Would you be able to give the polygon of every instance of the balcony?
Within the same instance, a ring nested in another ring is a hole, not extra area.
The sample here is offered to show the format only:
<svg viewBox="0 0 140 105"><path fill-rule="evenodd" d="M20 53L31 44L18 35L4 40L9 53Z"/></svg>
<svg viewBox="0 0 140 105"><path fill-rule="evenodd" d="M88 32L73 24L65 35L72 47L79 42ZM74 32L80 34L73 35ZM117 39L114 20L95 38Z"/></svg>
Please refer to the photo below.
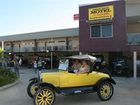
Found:
<svg viewBox="0 0 140 105"><path fill-rule="evenodd" d="M79 51L79 45L69 45L67 50L70 51Z"/></svg>
<svg viewBox="0 0 140 105"><path fill-rule="evenodd" d="M34 52L35 51L35 47L21 47L20 50L20 52Z"/></svg>
<svg viewBox="0 0 140 105"><path fill-rule="evenodd" d="M46 51L46 48L44 46L41 46L37 47L37 52Z"/></svg>
<svg viewBox="0 0 140 105"><path fill-rule="evenodd" d="M79 46L78 45L76 46L68 45L70 46L54 46L50 47L52 46L48 46L47 45L46 50L53 51L79 51ZM77 46L78 46L78 47L77 48Z"/></svg>
<svg viewBox="0 0 140 105"><path fill-rule="evenodd" d="M56 51L66 51L66 46L53 46L53 50Z"/></svg>
<svg viewBox="0 0 140 105"><path fill-rule="evenodd" d="M51 51L79 51L79 47L76 47L79 45L75 46L70 45L68 46L45 46L47 47L43 46L38 46L37 48L33 47L13 47L13 50L12 47L5 47L5 51L8 52L43 52L48 50Z"/></svg>
<svg viewBox="0 0 140 105"><path fill-rule="evenodd" d="M12 48L10 47L6 47L4 48L5 52L12 52Z"/></svg>
<svg viewBox="0 0 140 105"><path fill-rule="evenodd" d="M18 47L13 47L13 52L20 52L20 48Z"/></svg>
<svg viewBox="0 0 140 105"><path fill-rule="evenodd" d="M128 40L128 44L131 45L140 45L140 33L129 33L127 34Z"/></svg>
<svg viewBox="0 0 140 105"><path fill-rule="evenodd" d="M46 50L53 51L66 51L66 46L48 46L47 45Z"/></svg>
<svg viewBox="0 0 140 105"><path fill-rule="evenodd" d="M72 49L72 45L69 45L67 48L68 51L71 51Z"/></svg>

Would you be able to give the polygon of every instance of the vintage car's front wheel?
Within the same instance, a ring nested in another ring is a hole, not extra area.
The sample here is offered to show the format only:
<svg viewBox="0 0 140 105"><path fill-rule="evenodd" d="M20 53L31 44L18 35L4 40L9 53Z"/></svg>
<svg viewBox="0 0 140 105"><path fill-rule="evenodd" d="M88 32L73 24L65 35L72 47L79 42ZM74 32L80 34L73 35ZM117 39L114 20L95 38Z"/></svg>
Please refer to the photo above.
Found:
<svg viewBox="0 0 140 105"><path fill-rule="evenodd" d="M53 105L53 104L55 100L55 94L54 90L49 87L44 87L46 88L39 89L34 96L34 101L35 105Z"/></svg>
<svg viewBox="0 0 140 105"><path fill-rule="evenodd" d="M101 83L98 89L97 93L100 99L104 101L105 101L109 100L112 96L114 92L114 89L111 83L107 81L106 81L102 83Z"/></svg>
<svg viewBox="0 0 140 105"><path fill-rule="evenodd" d="M31 81L33 82L30 82L27 88L27 93L32 99L34 95L38 89L38 86L33 85L37 82Z"/></svg>

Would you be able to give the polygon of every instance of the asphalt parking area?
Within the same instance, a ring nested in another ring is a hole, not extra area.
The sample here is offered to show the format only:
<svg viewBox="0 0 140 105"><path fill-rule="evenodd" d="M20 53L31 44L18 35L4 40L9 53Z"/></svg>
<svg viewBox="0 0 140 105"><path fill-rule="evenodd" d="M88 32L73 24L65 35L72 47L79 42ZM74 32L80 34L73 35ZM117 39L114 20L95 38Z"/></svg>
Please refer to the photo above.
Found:
<svg viewBox="0 0 140 105"><path fill-rule="evenodd" d="M139 77L136 81L132 78L126 78L114 77L114 78L118 85L114 86L114 94L111 100L107 101L104 102L99 99L96 93L85 94L81 95L69 96L56 95L56 99L54 105L139 105L140 103L140 81ZM28 84L28 80L32 77L36 76L36 75L32 69L22 69L20 72L20 74L21 78L19 83L14 86L7 89L1 90L0 93L0 105L33 105L33 100L28 96L26 92L26 88Z"/></svg>

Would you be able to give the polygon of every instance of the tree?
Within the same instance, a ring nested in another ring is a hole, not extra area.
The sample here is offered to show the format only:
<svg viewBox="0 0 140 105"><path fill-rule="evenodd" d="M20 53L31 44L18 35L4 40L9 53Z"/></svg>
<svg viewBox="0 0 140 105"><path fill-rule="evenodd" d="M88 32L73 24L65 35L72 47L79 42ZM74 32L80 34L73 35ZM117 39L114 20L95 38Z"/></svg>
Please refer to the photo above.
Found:
<svg viewBox="0 0 140 105"><path fill-rule="evenodd" d="M4 51L1 47L0 50L0 58L2 58Z"/></svg>

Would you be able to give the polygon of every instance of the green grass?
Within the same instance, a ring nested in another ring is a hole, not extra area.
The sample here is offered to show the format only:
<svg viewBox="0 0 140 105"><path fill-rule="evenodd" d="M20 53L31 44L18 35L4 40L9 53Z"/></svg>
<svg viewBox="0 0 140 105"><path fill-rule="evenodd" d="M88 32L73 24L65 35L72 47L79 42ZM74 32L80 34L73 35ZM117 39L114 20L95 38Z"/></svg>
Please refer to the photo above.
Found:
<svg viewBox="0 0 140 105"><path fill-rule="evenodd" d="M0 87L1 87L8 84L15 82L17 79L17 78L16 74L8 70L1 68L0 69Z"/></svg>

